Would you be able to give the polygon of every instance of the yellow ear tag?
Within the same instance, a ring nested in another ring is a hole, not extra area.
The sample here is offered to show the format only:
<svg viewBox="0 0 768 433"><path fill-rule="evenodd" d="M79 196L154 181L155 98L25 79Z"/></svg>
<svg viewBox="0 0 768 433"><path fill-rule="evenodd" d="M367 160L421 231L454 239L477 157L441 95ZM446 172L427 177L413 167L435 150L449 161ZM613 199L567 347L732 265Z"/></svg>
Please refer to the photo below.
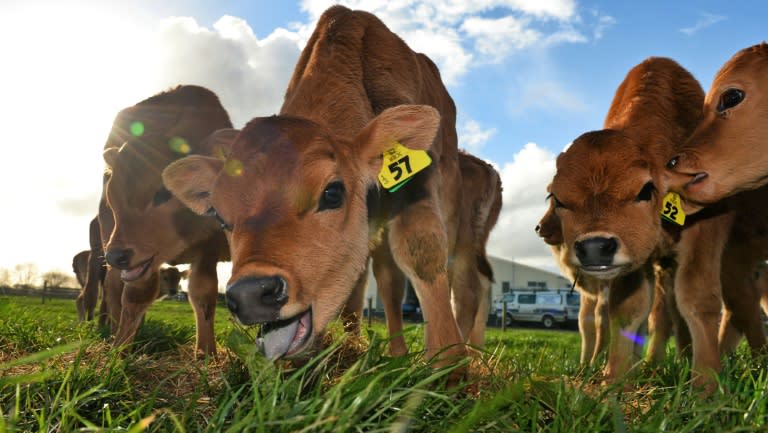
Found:
<svg viewBox="0 0 768 433"><path fill-rule="evenodd" d="M415 174L429 166L432 161L427 152L423 150L413 150L404 146L396 141L393 147L383 152L383 160L382 167L378 175L378 179L382 186L392 192L396 191L412 178Z"/></svg>
<svg viewBox="0 0 768 433"><path fill-rule="evenodd" d="M662 199L662 208L660 212L663 218L682 226L685 222L686 215L684 212L680 203L680 196L676 193L670 192Z"/></svg>

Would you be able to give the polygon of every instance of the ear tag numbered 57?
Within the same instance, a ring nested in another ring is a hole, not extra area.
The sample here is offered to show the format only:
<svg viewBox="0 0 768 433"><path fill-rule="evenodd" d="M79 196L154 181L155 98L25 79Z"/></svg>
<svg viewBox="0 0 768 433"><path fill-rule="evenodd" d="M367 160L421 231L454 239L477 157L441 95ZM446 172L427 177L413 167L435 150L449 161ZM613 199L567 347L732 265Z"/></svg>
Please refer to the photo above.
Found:
<svg viewBox="0 0 768 433"><path fill-rule="evenodd" d="M390 192L396 191L406 183L417 173L429 166L432 161L427 152L423 150L413 150L404 146L396 141L393 147L383 152L383 160L382 167L378 175L379 182Z"/></svg>
<svg viewBox="0 0 768 433"><path fill-rule="evenodd" d="M662 208L660 212L663 218L679 225L684 225L686 215L683 210L680 201L680 196L676 193L670 192L662 199Z"/></svg>

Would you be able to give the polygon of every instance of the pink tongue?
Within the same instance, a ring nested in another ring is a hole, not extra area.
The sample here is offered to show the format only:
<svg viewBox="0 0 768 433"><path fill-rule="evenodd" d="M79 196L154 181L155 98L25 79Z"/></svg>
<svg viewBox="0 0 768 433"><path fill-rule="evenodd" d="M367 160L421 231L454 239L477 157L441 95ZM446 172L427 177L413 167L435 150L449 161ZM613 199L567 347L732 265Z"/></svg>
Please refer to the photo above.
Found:
<svg viewBox="0 0 768 433"><path fill-rule="evenodd" d="M122 270L120 275L122 279L127 280L132 280L137 278L141 275L145 265L143 264L129 270Z"/></svg>
<svg viewBox="0 0 768 433"><path fill-rule="evenodd" d="M265 357L269 360L274 360L284 355L289 349L296 336L299 321L296 320L291 322L287 325L280 328L274 329L267 333L264 337L259 339L258 343Z"/></svg>

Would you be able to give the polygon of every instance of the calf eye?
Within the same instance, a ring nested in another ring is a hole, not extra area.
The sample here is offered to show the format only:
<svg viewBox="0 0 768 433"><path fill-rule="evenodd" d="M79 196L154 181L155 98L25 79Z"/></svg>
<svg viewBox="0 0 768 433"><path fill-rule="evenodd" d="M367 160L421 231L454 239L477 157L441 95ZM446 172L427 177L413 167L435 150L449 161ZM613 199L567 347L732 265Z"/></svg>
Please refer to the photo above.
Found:
<svg viewBox="0 0 768 433"><path fill-rule="evenodd" d="M549 195L548 193L547 199L551 199L555 201L554 202L555 208L565 208L565 207L562 202L559 201L559 199L551 193Z"/></svg>
<svg viewBox="0 0 768 433"><path fill-rule="evenodd" d="M653 182L648 181L643 187L636 197L634 202L645 201L650 201L652 197L653 192L655 191L655 187Z"/></svg>
<svg viewBox="0 0 768 433"><path fill-rule="evenodd" d="M336 209L342 206L344 197L344 185L339 181L334 181L327 185L322 194L319 202L318 211Z"/></svg>
<svg viewBox="0 0 768 433"><path fill-rule="evenodd" d="M171 199L172 195L170 191L163 187L161 187L154 195L152 201L153 207L157 207L165 203Z"/></svg>
<svg viewBox="0 0 768 433"><path fill-rule="evenodd" d="M742 102L745 94L742 90L734 88L729 88L723 92L720 96L717 107L718 114L726 110L736 106Z"/></svg>

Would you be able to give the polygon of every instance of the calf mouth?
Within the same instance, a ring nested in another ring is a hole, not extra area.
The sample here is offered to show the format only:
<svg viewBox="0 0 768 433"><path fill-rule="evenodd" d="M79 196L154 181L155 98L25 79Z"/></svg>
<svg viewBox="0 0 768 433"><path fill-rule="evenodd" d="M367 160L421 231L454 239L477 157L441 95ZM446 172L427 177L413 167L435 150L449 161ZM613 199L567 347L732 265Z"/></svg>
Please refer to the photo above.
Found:
<svg viewBox="0 0 768 433"><path fill-rule="evenodd" d="M613 278L617 276L621 273L624 268L624 265L582 265L580 267L581 271L588 275L601 279L609 279Z"/></svg>
<svg viewBox="0 0 768 433"><path fill-rule="evenodd" d="M262 335L257 339L257 345L264 356L269 360L275 360L282 357L289 358L297 355L303 352L308 346L313 337L312 318L312 311L309 309L289 319L270 322L262 325L260 334Z"/></svg>
<svg viewBox="0 0 768 433"><path fill-rule="evenodd" d="M126 282L130 282L135 281L142 277L146 273L153 261L154 257L150 257L149 259L130 269L121 270L120 275L121 279Z"/></svg>

